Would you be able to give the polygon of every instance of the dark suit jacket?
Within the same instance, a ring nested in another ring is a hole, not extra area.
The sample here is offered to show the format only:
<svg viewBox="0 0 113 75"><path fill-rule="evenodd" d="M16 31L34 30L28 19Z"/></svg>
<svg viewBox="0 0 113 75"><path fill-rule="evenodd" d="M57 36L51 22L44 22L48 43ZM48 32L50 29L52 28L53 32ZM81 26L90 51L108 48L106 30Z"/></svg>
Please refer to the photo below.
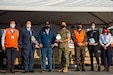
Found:
<svg viewBox="0 0 113 75"><path fill-rule="evenodd" d="M31 41L31 36L29 32L26 28L24 28L20 30L19 37L19 45L24 49L30 49L35 50L35 43L34 45ZM36 36L34 30L32 28L32 37L33 35L36 39Z"/></svg>

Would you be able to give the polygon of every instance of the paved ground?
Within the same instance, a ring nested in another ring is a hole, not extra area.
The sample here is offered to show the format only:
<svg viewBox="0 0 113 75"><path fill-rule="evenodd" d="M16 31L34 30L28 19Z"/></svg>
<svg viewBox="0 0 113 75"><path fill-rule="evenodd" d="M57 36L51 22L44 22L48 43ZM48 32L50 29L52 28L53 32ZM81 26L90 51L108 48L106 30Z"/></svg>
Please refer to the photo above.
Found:
<svg viewBox="0 0 113 75"><path fill-rule="evenodd" d="M104 72L103 70L103 66L100 72L96 71L96 69L95 67L95 71L90 71L90 67L88 66L85 67L86 71L84 72L80 71L76 72L75 73L74 68L70 68L68 73L66 73L58 72L58 68L53 71L55 72L51 72L51 73L47 71L43 73L41 71L39 67L38 69L36 68L33 70L36 72L32 73L22 73L25 71L17 69L16 68L16 72L15 75L113 75L113 66L111 67L111 71L109 72ZM9 75L12 75L12 73L8 73L6 74L5 71L6 70L0 70L0 75L5 75L3 74Z"/></svg>
<svg viewBox="0 0 113 75"><path fill-rule="evenodd" d="M18 71L14 74L17 75L113 75L113 72L99 72L93 71L95 72L89 71L81 72L80 70L79 72L69 71L68 73L56 72L51 72L53 73L48 72L42 73L38 71L36 71L33 73L21 73L24 71ZM8 73L6 74L5 72L1 71L0 74L1 75L7 74L5 75L12 75L12 73Z"/></svg>

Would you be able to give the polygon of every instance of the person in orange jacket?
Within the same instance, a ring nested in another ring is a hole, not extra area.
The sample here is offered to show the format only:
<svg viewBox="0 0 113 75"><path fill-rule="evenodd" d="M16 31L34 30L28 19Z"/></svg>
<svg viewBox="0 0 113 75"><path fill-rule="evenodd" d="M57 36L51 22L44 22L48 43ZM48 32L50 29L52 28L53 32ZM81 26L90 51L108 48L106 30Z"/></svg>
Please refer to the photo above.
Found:
<svg viewBox="0 0 113 75"><path fill-rule="evenodd" d="M75 45L75 49L76 61L77 67L76 71L80 71L80 66L82 66L82 71L85 71L84 66L85 52L85 47L87 44L86 40L87 41L86 37L86 33L85 30L82 29L82 25L81 22L78 22L77 25L77 30L76 28L73 32L73 38Z"/></svg>
<svg viewBox="0 0 113 75"><path fill-rule="evenodd" d="M14 68L15 70L14 63L16 56L16 52L18 49L18 43L19 31L15 28L16 24L17 23L13 20L11 20L10 23L10 27L5 29L3 34L2 37L1 41L2 47L3 50L6 51L7 63L7 68L6 72L9 73L9 72L14 73L15 73Z"/></svg>

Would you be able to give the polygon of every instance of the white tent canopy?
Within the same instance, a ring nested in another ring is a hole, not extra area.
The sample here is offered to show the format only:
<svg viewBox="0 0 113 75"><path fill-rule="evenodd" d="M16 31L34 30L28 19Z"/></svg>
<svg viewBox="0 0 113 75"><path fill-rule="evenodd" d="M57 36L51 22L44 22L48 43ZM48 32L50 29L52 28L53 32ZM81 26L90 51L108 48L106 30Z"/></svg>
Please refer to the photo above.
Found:
<svg viewBox="0 0 113 75"><path fill-rule="evenodd" d="M80 12L83 11L81 12L86 11L84 12L89 11L97 11L104 12L102 11L106 12L110 12L113 11L113 0L0 0L0 10L13 10L28 11L70 11L68 12L73 11L78 11Z"/></svg>

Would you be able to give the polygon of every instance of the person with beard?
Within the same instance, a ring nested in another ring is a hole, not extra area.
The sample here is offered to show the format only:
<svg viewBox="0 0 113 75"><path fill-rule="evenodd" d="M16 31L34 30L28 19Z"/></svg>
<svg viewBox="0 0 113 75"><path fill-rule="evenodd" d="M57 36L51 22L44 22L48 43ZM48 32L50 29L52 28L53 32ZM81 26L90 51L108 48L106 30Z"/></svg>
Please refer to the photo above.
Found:
<svg viewBox="0 0 113 75"><path fill-rule="evenodd" d="M93 60L93 52L94 54L94 55L96 59L98 66L98 71L100 71L100 65L98 53L97 50L98 52L99 40L99 32L96 28L96 26L94 22L92 22L91 25L91 30L87 32L88 42L88 48L90 56L91 66L91 71L94 71Z"/></svg>
<svg viewBox="0 0 113 75"><path fill-rule="evenodd" d="M48 64L49 72L52 72L52 54L53 50L52 49L54 46L55 40L55 36L53 31L50 27L50 24L48 20L47 22L46 20L45 25L40 31L38 36L38 40L39 46L41 49L41 59L42 65L41 63L42 72L45 72L46 68L46 56L48 59Z"/></svg>
<svg viewBox="0 0 113 75"><path fill-rule="evenodd" d="M37 44L36 36L35 32L32 28L32 24L30 20L27 20L26 22L26 26L22 29L20 30L19 41L19 46L22 50L23 60L24 64L23 62L24 66L24 71L25 69L24 73L28 73L29 72L33 73L34 71L33 72L34 62L34 56L35 44Z"/></svg>
<svg viewBox="0 0 113 75"><path fill-rule="evenodd" d="M18 49L18 43L19 31L15 28L16 24L15 20L11 20L10 23L10 27L5 29L4 31L1 39L2 49L3 50L6 52L6 56L7 60L6 58L7 62L7 66L6 73L11 73L9 72L14 73L15 73L14 61L15 61L16 56L16 52Z"/></svg>
<svg viewBox="0 0 113 75"><path fill-rule="evenodd" d="M61 25L61 29L57 32L57 36L58 34L62 37L60 38L62 39L56 40L58 44L59 52L59 61L62 65L62 69L58 71L61 72L68 72L69 60L69 49L68 42L70 39L70 35L71 37L70 32L66 27L66 25L67 27L66 22L62 22Z"/></svg>
<svg viewBox="0 0 113 75"><path fill-rule="evenodd" d="M77 22L77 30L76 28L73 32L73 38L75 45L75 50L76 62L77 66L76 71L80 71L80 66L82 66L82 71L85 71L84 65L85 55L85 47L87 44L87 39L85 30L82 29L82 25L81 22Z"/></svg>

